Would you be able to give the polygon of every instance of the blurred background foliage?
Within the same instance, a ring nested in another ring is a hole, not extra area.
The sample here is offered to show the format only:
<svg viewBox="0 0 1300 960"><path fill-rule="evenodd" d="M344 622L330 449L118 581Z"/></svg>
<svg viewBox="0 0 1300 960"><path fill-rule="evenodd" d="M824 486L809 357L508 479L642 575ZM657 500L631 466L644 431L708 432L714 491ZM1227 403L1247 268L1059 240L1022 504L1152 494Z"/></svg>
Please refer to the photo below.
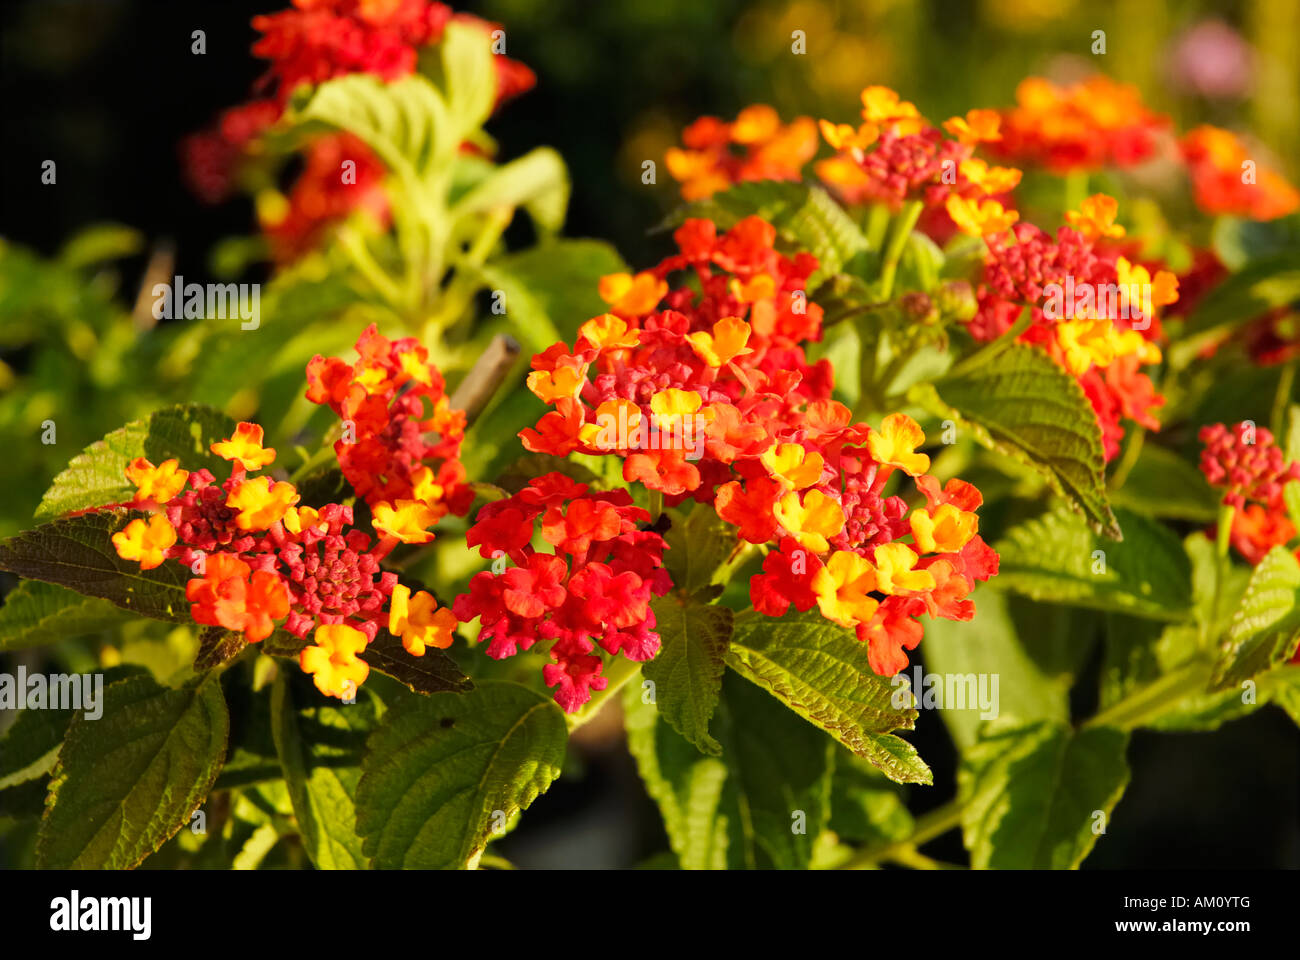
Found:
<svg viewBox="0 0 1300 960"><path fill-rule="evenodd" d="M862 86L886 83L935 120L976 107L1010 104L1018 81L1033 73L1065 81L1099 71L1137 85L1152 108L1170 114L1179 130L1203 121L1244 132L1293 183L1300 176L1300 4L1293 0L517 0L467 0L457 6L506 25L509 55L533 66L540 83L490 124L506 159L543 143L557 148L569 166L573 189L566 234L608 240L634 266L647 266L666 252L667 236L650 229L678 199L661 161L686 124L705 112L729 118L748 103L768 102L783 114L854 120ZM253 232L254 212L246 199L207 208L182 184L177 143L225 107L246 98L262 68L249 54L252 16L283 6L275 0L10 0L0 11L4 151L0 155L0 438L5 497L0 512L0 536L24 528L49 479L75 450L177 396L193 383L160 363L164 344L185 336L140 337L153 321L134 307L151 255L172 254L171 272L199 281L217 279L213 255L221 240ZM1130 752L1134 783L1088 867L1300 866L1300 766L1293 729L1278 711L1262 711L1207 736L1136 733ZM522 866L628 866L665 847L658 819L615 732L592 723L576 741L567 775L530 811L530 830L503 843L503 853ZM911 739L935 768L936 782L952 782L956 754L942 723L930 715ZM352 324L312 345L326 353L344 350L361 325ZM276 369L266 375L282 385L285 405L301 371ZM947 798L918 790L910 805L919 814ZM52 417L58 422L58 444L40 444L41 423ZM959 839L950 834L935 856L962 860ZM41 163L57 161L57 185L40 184ZM191 32L206 32L207 54L191 54ZM641 181L645 160L658 163L657 184ZM793 31L804 31L806 55L791 54ZM1105 30L1106 54L1091 54L1096 30ZM265 280L265 268L255 267L238 279ZM292 315L310 316L313 303L298 301ZM271 358L250 353L247 365L270 364Z"/></svg>

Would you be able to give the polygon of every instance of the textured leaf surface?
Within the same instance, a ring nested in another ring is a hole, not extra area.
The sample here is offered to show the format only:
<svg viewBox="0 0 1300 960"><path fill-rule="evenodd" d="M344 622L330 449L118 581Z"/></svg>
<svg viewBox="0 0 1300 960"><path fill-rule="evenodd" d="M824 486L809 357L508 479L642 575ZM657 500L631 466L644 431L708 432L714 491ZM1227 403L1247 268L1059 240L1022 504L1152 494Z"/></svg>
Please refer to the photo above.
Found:
<svg viewBox="0 0 1300 960"><path fill-rule="evenodd" d="M1165 620L1185 620L1191 615L1191 564L1178 538L1163 525L1126 510L1116 511L1126 535L1122 542L1097 537L1079 515L1060 509L1014 527L996 547L1001 556L998 576L991 583L997 587L1022 593L1036 600L1114 611Z"/></svg>
<svg viewBox="0 0 1300 960"><path fill-rule="evenodd" d="M377 699L362 687L354 704L326 701L312 690L296 692L284 677L277 679L271 698L272 726L276 749L306 852L318 869L365 869L369 864L356 831L355 798L366 738L377 722Z"/></svg>
<svg viewBox="0 0 1300 960"><path fill-rule="evenodd" d="M1097 842L1095 811L1102 811L1107 819L1130 780L1125 757L1127 737L1122 731L1101 727L1072 733L1067 726L1041 720L1033 724L1002 723L966 753L959 775L959 795L964 803L962 821L964 838L974 869L1074 869L1081 863Z"/></svg>
<svg viewBox="0 0 1300 960"><path fill-rule="evenodd" d="M917 715L906 686L875 675L867 661L867 648L848 630L839 627L814 614L802 614L773 619L755 615L742 618L735 628L726 662L740 675L770 692L795 712L822 729L896 781L930 783L933 775L911 745L889 732L898 729L912 729ZM896 701L910 705L903 709L894 705Z"/></svg>
<svg viewBox="0 0 1300 960"><path fill-rule="evenodd" d="M1118 537L1120 528L1107 503L1104 482L1104 456L1098 419L1080 385L1040 348L1026 344L1012 344L990 360L964 373L942 380L937 387L942 403L950 407L958 419L966 421L982 443L1039 469L1062 494L1077 505L1095 528L1111 537Z"/></svg>
<svg viewBox="0 0 1300 960"><path fill-rule="evenodd" d="M709 723L717 704L724 668L724 658L733 627L734 613L729 608L705 603L673 592L651 603L662 645L657 655L641 668L645 678L654 682L656 701L665 720L684 737L705 753L716 755L721 751L717 741L709 735Z"/></svg>
<svg viewBox="0 0 1300 960"><path fill-rule="evenodd" d="M41 868L134 868L182 827L205 798L218 773L226 750L230 722L219 683L211 679L178 690L161 687L149 676L135 676L105 687L103 717L88 721L80 713L73 718L56 766L38 839L37 860Z"/></svg>
<svg viewBox="0 0 1300 960"><path fill-rule="evenodd" d="M369 741L356 799L359 834L364 838L364 852L378 868L462 868L475 863L495 829L532 803L560 773L568 733L562 712L551 700L514 683L485 682L466 694L439 693L401 703L388 712Z"/></svg>
<svg viewBox="0 0 1300 960"><path fill-rule="evenodd" d="M0 610L0 651L15 650L52 643L62 639L94 633L117 625L131 618L129 613L107 601L96 597L87 597L65 588L35 580L24 580L6 596Z"/></svg>
<svg viewBox="0 0 1300 960"><path fill-rule="evenodd" d="M1147 516L1187 520L1206 525L1213 523L1218 511L1218 497L1198 468L1171 451L1148 442L1144 445L1137 462L1122 486L1111 494L1111 502L1116 507L1124 507Z"/></svg>
<svg viewBox="0 0 1300 960"><path fill-rule="evenodd" d="M126 479L124 471L130 460L142 456L157 464L169 458L179 458L181 468L192 471L205 467L221 477L227 472L228 464L209 450L209 444L230 437L236 423L220 411L197 404L186 404L161 410L114 431L73 458L66 469L58 474L36 510L35 519L44 520L89 507L128 502L134 498L135 488Z"/></svg>
<svg viewBox="0 0 1300 960"><path fill-rule="evenodd" d="M684 519L674 512L672 525L664 536L669 550L664 554L665 564L672 577L674 587L687 595L692 594L711 585L718 569L735 550L738 540L735 528L720 519L715 511L710 509L695 509Z"/></svg>
<svg viewBox="0 0 1300 960"><path fill-rule="evenodd" d="M110 538L139 513L118 509L59 519L25 532L0 543L0 568L24 577L66 587L86 596L101 598L135 614L155 619L189 622L189 604L185 597L185 584L191 577L189 569L177 563L165 563L151 570L142 571L138 563L119 558Z"/></svg>
<svg viewBox="0 0 1300 960"><path fill-rule="evenodd" d="M1282 546L1272 548L1256 567L1232 621L1225 646L1215 667L1214 680L1217 687L1234 686L1256 674L1286 661L1295 651L1300 640L1300 611L1296 608L1300 595L1300 562Z"/></svg>

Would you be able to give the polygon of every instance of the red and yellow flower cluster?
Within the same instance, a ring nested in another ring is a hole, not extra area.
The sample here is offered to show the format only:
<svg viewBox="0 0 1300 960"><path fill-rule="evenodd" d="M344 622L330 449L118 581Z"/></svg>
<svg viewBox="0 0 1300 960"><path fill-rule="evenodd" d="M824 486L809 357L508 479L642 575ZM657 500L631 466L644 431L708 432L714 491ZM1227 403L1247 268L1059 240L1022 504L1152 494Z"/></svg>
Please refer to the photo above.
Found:
<svg viewBox="0 0 1300 960"><path fill-rule="evenodd" d="M665 594L672 585L661 558L667 545L659 534L640 527L651 515L635 505L626 489L598 493L558 472L535 479L515 496L484 505L468 533L467 543L495 561L514 563L507 569L480 572L471 579L468 593L457 597L452 609L460 622L481 618L480 639L488 641L487 656L502 660L541 641L551 641L548 653L554 662L542 668L546 685L556 688L554 699L565 710L572 713L608 684L601 657L594 652L594 639L607 654L638 662L652 659L661 645L649 599ZM539 519L542 538L554 551L541 553L530 544Z"/></svg>
<svg viewBox="0 0 1300 960"><path fill-rule="evenodd" d="M1300 479L1300 462L1287 463L1283 452L1268 429L1243 421L1230 428L1224 424L1207 425L1200 430L1198 437L1204 446L1199 467L1211 485L1224 490L1223 503L1233 508L1230 542L1249 563L1256 564L1275 546L1286 546L1298 533L1289 517L1283 497L1283 488L1289 482Z"/></svg>
<svg viewBox="0 0 1300 960"><path fill-rule="evenodd" d="M978 341L992 340L1009 330L1025 308L1031 311L1032 321L1019 339L1039 344L1081 384L1098 418L1106 459L1116 457L1124 431L1120 421L1129 419L1152 431L1160 428L1152 410L1165 402L1141 367L1160 362L1163 334L1157 309L1178 300L1178 280L1171 272L1129 261L1114 242L1124 236L1125 229L1116 223L1117 205L1114 199L1100 193L1084 201L1079 211L1070 211L1054 239L1030 223L1017 224L1010 232L998 231L985 235L986 253L982 277L977 288L978 310L967 327Z"/></svg>
<svg viewBox="0 0 1300 960"><path fill-rule="evenodd" d="M1235 215L1260 220L1269 220L1288 215L1300 207L1300 193L1276 171L1255 163L1244 145L1234 133L1217 127L1202 125L1188 132L1180 142L1182 154L1187 163L1197 205L1207 213Z"/></svg>
<svg viewBox="0 0 1300 960"><path fill-rule="evenodd" d="M449 512L464 516L474 497L459 457L466 425L464 412L451 407L441 372L428 361L428 350L413 337L390 340L379 334L373 324L362 333L354 347L360 358L352 365L338 358L315 356L307 366L307 400L329 406L343 421L343 435L333 444L340 468L357 495L371 506L377 519L397 511L414 511L432 524Z"/></svg>
<svg viewBox="0 0 1300 960"><path fill-rule="evenodd" d="M798 610L818 609L868 642L872 668L888 676L907 666L906 652L921 640L920 615L966 620L974 614L967 593L997 570L997 555L977 536L979 491L956 478L943 487L926 473L930 459L915 449L925 441L920 428L905 415L889 415L879 432L852 421L849 409L831 399L832 373L826 361L809 364L803 346L821 337L822 310L805 297L804 286L818 264L808 253L789 258L774 250L775 228L751 216L720 236L710 220L687 220L674 234L680 252L644 274L606 278L600 289L612 312L584 323L572 352L561 343L534 357L529 387L554 409L520 435L528 450L562 456L575 452L622 457L623 478L662 494L669 505L695 500L695 509L714 509L748 543L770 549L762 572L750 581L755 609L776 617L793 604ZM927 504L909 512L905 500L884 488L899 471L914 479ZM669 289L668 276L690 270L695 283Z"/></svg>
<svg viewBox="0 0 1300 960"><path fill-rule="evenodd" d="M181 145L187 181L203 201L215 204L231 196L246 158L257 152L257 138L278 121L295 89L362 72L389 82L416 71L421 49L440 43L448 22L463 22L482 30L487 44L498 26L432 0L293 0L292 9L253 18L252 25L263 36L254 43L252 53L271 62L260 86L270 88L268 95L224 111L212 129L188 137ZM319 243L322 233L357 209L367 211L386 227L390 213L386 195L381 188L385 167L367 146L349 134L328 134L312 139L305 148L305 168L286 197L265 193L257 213L276 262L290 262ZM537 81L530 67L500 54L494 58L497 106L531 89ZM355 177L346 182L338 173L349 160L355 165Z"/></svg>
<svg viewBox="0 0 1300 960"><path fill-rule="evenodd" d="M242 422L230 438L210 445L213 452L232 463L230 477L218 485L209 470L185 471L175 458L156 465L137 457L125 470L137 493L128 506L150 514L133 520L111 538L118 555L149 570L170 559L185 564L197 575L185 589L195 623L242 633L250 643L266 639L280 623L289 634L315 642L301 651L300 663L327 696L348 697L369 673L363 652L383 628L398 636L412 656L451 645L456 618L425 592L412 593L379 565L398 543L427 543L434 535L427 529L448 511L466 512L473 497L456 456L463 431L463 412L450 410L439 372L427 362L425 349L411 340L387 341L371 327L361 336L357 365L316 357L311 366L311 393L352 418L357 443L340 442L337 450L344 473L372 509L374 537L353 526L353 509L346 504L303 505L296 485L257 473L273 464L277 451L264 447L262 427ZM427 429L444 432L434 444L422 435ZM423 418L424 399L431 401L433 417Z"/></svg>
<svg viewBox="0 0 1300 960"><path fill-rule="evenodd" d="M683 148L670 148L664 158L669 173L682 184L681 193L686 200L702 199L737 182L761 180L799 180L803 166L816 153L818 146L816 127L810 117L800 117L784 126L773 107L761 104L747 107L730 123L713 116L700 117L683 131Z"/></svg>

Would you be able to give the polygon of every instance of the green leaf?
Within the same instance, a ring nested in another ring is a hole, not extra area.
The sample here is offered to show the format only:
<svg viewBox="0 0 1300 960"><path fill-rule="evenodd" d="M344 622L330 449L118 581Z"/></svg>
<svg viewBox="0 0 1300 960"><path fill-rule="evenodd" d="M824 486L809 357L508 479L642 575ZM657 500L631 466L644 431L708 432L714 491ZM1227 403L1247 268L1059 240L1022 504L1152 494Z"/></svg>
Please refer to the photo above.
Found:
<svg viewBox="0 0 1300 960"><path fill-rule="evenodd" d="M1300 251L1292 250L1252 262L1214 287L1200 301L1186 323L1184 334L1188 336L1208 331L1234 328L1271 310L1300 300Z"/></svg>
<svg viewBox="0 0 1300 960"><path fill-rule="evenodd" d="M1185 520L1207 525L1214 522L1218 511L1218 498L1199 469L1168 449L1154 445L1148 440L1143 446L1140 456L1122 485L1110 493L1111 503L1116 507L1124 507L1147 516Z"/></svg>
<svg viewBox="0 0 1300 960"><path fill-rule="evenodd" d="M118 625L130 619L130 614L105 600L84 596L62 587L33 580L24 580L6 596L0 611L0 651L8 651L49 644L68 638L95 633Z"/></svg>
<svg viewBox="0 0 1300 960"><path fill-rule="evenodd" d="M625 725L628 745L649 794L659 807L671 847L682 869L726 869L729 821L721 806L727 767L720 759L703 756L696 747L679 735L661 719L659 710L653 702L645 702L639 685L628 685L624 692Z"/></svg>
<svg viewBox="0 0 1300 960"><path fill-rule="evenodd" d="M671 511L672 525L664 535L668 548L664 558L675 588L688 595L693 594L710 586L719 568L734 552L738 544L737 532L711 509L695 509L683 520L679 511Z"/></svg>
<svg viewBox="0 0 1300 960"><path fill-rule="evenodd" d="M835 744L815 728L800 721L775 700L730 672L724 677L722 702L719 711L719 737L724 747L723 759L729 772L723 788L722 808L727 818L729 867L803 869L812 861L818 838L829 823Z"/></svg>
<svg viewBox="0 0 1300 960"><path fill-rule="evenodd" d="M1139 514L1120 509L1116 513L1127 535L1122 542L1098 539L1079 515L1061 508L1012 528L996 546L1001 558L994 586L1024 594L1036 600L1126 613L1163 620L1187 620L1191 614L1191 566L1177 537L1162 525Z"/></svg>
<svg viewBox="0 0 1300 960"><path fill-rule="evenodd" d="M243 633L229 630L219 626L206 626L199 633L199 648L194 663L195 672L202 672L220 665L235 657L247 647L248 643Z"/></svg>
<svg viewBox="0 0 1300 960"><path fill-rule="evenodd" d="M1231 270L1238 271L1252 261L1276 256L1300 250L1300 214L1267 221L1259 221L1223 215L1215 220L1212 233L1212 246L1220 261Z"/></svg>
<svg viewBox="0 0 1300 960"><path fill-rule="evenodd" d="M512 333L523 338L535 353L558 341L572 342L580 325L588 319L603 313L606 307L596 291L600 276L627 270L624 261L611 246L601 241L564 239L492 260L481 269L482 280L490 289L503 291L505 309Z"/></svg>
<svg viewBox="0 0 1300 960"><path fill-rule="evenodd" d="M701 602L698 598L685 597L675 591L651 602L662 644L657 656L642 667L643 676L655 684L655 700L666 722L704 753L717 756L722 748L709 734L709 722L713 715L720 691L726 653L735 615L730 608Z"/></svg>
<svg viewBox="0 0 1300 960"><path fill-rule="evenodd" d="M964 839L974 869L1076 869L1096 843L1095 824L1106 825L1095 816L1099 810L1108 819L1129 781L1129 772L1125 759L1127 735L1115 729L1100 727L1073 732L1066 726L1045 720L1027 724L1001 723L966 753L959 775L959 795L963 803L962 822Z"/></svg>
<svg viewBox="0 0 1300 960"><path fill-rule="evenodd" d="M891 782L863 760L848 752L840 752L836 754L832 786L831 816L829 827L839 838L872 845L906 840L913 832L913 818L908 810L899 786Z"/></svg>
<svg viewBox="0 0 1300 960"><path fill-rule="evenodd" d="M524 687L505 682L484 682L466 694L438 693L396 704L371 736L356 797L358 832L364 839L363 850L377 868L462 868L474 865L494 832L546 790L562 769L567 733L564 717L553 701Z"/></svg>
<svg viewBox="0 0 1300 960"><path fill-rule="evenodd" d="M917 715L907 685L875 675L867 661L868 646L858 641L851 631L835 625L816 614L798 614L776 619L751 614L738 619L725 662L742 676L771 693L799 715L825 731L898 782L932 783L932 773L908 742L890 734L893 729L912 729Z"/></svg>
<svg viewBox="0 0 1300 960"><path fill-rule="evenodd" d="M936 687L923 686L913 691L921 707L934 700L959 750L965 751L977 742L979 728L989 721L1010 715L1023 721L1046 720L1065 722L1069 719L1068 694L1071 676L1053 676L1037 664L1016 632L1016 626L1008 610L1008 597L990 590L980 590L974 619L964 623L939 619L927 622L923 646L927 683L933 677ZM991 702L984 708L978 699L982 682Z"/></svg>
<svg viewBox="0 0 1300 960"><path fill-rule="evenodd" d="M1219 688L1239 685L1242 681L1282 663L1293 655L1300 640L1300 610L1296 607L1300 592L1300 564L1292 553L1281 546L1274 546L1255 568L1230 627L1225 645L1215 666L1213 684Z"/></svg>
<svg viewBox="0 0 1300 960"><path fill-rule="evenodd" d="M24 577L66 587L86 596L101 598L135 614L160 620L191 622L184 588L191 572L181 564L167 563L148 571L141 571L138 562L121 559L111 543L111 535L125 527L137 512L113 509L53 521L0 543L0 568Z"/></svg>
<svg viewBox="0 0 1300 960"><path fill-rule="evenodd" d="M524 206L542 233L554 233L563 225L570 192L570 183L567 170L559 153L548 147L538 147L518 158L496 168L494 172L468 190L452 209L455 218L480 215L495 210Z"/></svg>
<svg viewBox="0 0 1300 960"><path fill-rule="evenodd" d="M822 278L840 273L853 258L867 249L867 240L851 217L821 188L797 182L753 181L739 183L704 200L681 208L665 221L664 226L678 226L688 218L701 217L713 220L721 230L727 230L746 217L756 215L772 224L790 248L809 252L818 258L819 270L809 281L809 291L814 290Z"/></svg>
<svg viewBox="0 0 1300 960"><path fill-rule="evenodd" d="M408 183L424 179L434 171L449 170L460 140L458 125L452 122L446 102L435 86L421 74L411 74L388 84L369 74L358 73L332 79L316 87L305 96L295 97L285 119L292 125L319 125L352 133L366 143L391 171Z"/></svg>
<svg viewBox="0 0 1300 960"><path fill-rule="evenodd" d="M1104 480L1105 464L1100 427L1095 413L1078 382L1040 348L1027 344L1012 344L988 361L938 382L936 397L930 388L917 388L915 400L930 407L937 398L936 414L967 423L980 443L1039 469L1058 492L1079 507L1094 528L1115 539L1121 531L1106 499Z"/></svg>
<svg viewBox="0 0 1300 960"><path fill-rule="evenodd" d="M319 695L296 698L290 684L283 676L276 679L271 698L272 729L277 751L305 850L317 869L364 869L369 865L356 830L355 798L366 738L377 722L378 702L365 688L358 690L356 704L324 703Z"/></svg>
<svg viewBox="0 0 1300 960"><path fill-rule="evenodd" d="M19 709L13 723L0 737L0 791L49 774L55 765L66 729L75 711L71 709ZM22 696L27 691L19 690Z"/></svg>
<svg viewBox="0 0 1300 960"><path fill-rule="evenodd" d="M205 798L218 773L226 751L229 719L219 684L213 680L198 681L178 690L161 687L151 677L135 676L105 687L103 716L93 721L74 715L56 766L37 845L38 866L47 869L89 868L106 869L134 868L182 827Z"/></svg>
<svg viewBox="0 0 1300 960"><path fill-rule="evenodd" d="M228 468L228 463L209 450L211 443L228 438L235 430L235 422L220 411L196 404L185 404L163 409L114 431L73 458L66 469L57 476L36 510L35 519L44 520L84 508L129 502L134 499L135 488L125 477L125 468L135 457L145 457L155 464L170 458L179 458L181 468L191 471L206 467L220 477Z"/></svg>
<svg viewBox="0 0 1300 960"><path fill-rule="evenodd" d="M421 657L415 657L405 651L400 639L382 628L373 643L369 644L359 657L374 669L395 679L414 692L424 694L443 692L463 692L473 689L473 683L447 655L436 649L427 649Z"/></svg>
<svg viewBox="0 0 1300 960"><path fill-rule="evenodd" d="M496 94L496 79L494 59L489 38L477 27L451 21L444 29L440 47L444 88L450 115L459 127L462 138L466 138L486 121L492 110Z"/></svg>

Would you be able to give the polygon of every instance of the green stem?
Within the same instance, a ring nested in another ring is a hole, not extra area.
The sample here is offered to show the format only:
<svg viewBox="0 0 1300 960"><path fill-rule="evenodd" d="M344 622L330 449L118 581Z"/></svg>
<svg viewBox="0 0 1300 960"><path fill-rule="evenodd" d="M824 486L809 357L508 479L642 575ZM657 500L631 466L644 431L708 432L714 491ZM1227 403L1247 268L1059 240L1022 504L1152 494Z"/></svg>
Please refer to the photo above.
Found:
<svg viewBox="0 0 1300 960"><path fill-rule="evenodd" d="M1208 686L1211 671L1208 662L1198 659L1140 688L1083 723L1084 728L1109 726L1128 731L1159 717L1188 696L1203 692Z"/></svg>
<svg viewBox="0 0 1300 960"><path fill-rule="evenodd" d="M956 364L944 375L944 379L960 377L990 361L1017 341L1019 336L1031 325L1033 319L1032 308L1025 306L1017 320L1008 330L994 340L990 341L970 355Z"/></svg>
<svg viewBox="0 0 1300 960"><path fill-rule="evenodd" d="M904 840L884 844L859 851L841 865L839 869L860 869L874 865L884 859L896 860L928 842L960 826L963 806L959 801L954 800L916 819L912 835Z"/></svg>
<svg viewBox="0 0 1300 960"><path fill-rule="evenodd" d="M360 275L369 283L371 287L393 306L399 309L403 301L403 296L397 284L378 263L371 254L362 236L352 227L343 227L337 233L338 243Z"/></svg>
<svg viewBox="0 0 1300 960"><path fill-rule="evenodd" d="M905 203L890 225L890 230L883 258L880 281L881 287L880 300L885 301L891 299L897 268L909 237L924 207L923 201L913 200Z"/></svg>
<svg viewBox="0 0 1300 960"><path fill-rule="evenodd" d="M1296 361L1292 360L1283 366L1275 396L1270 421L1271 429L1275 437L1281 437L1284 433L1286 412L1290 402L1294 382Z"/></svg>
<svg viewBox="0 0 1300 960"><path fill-rule="evenodd" d="M1107 487L1112 491L1117 490L1122 487L1138 460L1144 444L1145 430L1140 427L1135 427L1132 431L1122 456L1111 476Z"/></svg>

